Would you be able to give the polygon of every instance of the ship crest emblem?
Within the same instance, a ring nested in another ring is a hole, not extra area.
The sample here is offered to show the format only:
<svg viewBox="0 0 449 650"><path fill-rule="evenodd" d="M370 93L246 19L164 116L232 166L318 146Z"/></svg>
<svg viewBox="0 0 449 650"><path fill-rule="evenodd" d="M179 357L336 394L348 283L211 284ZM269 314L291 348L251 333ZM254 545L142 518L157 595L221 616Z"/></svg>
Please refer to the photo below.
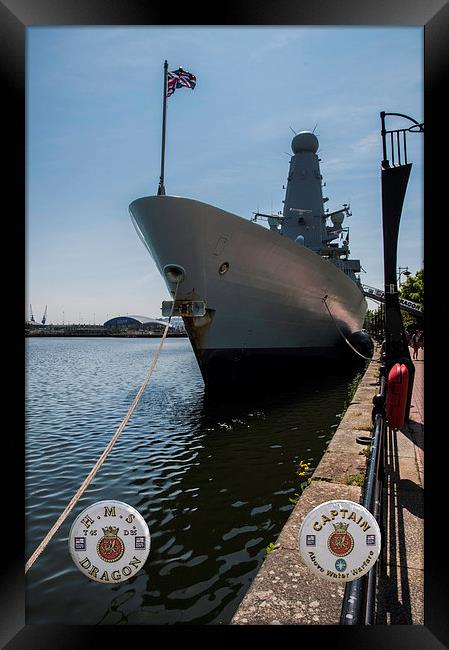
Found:
<svg viewBox="0 0 449 650"><path fill-rule="evenodd" d="M119 528L112 526L110 526L102 529L104 534L97 544L97 552L101 559L107 562L116 562L124 555L125 547L123 540L118 535Z"/></svg>
<svg viewBox="0 0 449 650"><path fill-rule="evenodd" d="M352 536L348 531L349 523L345 524L339 521L337 524L333 524L334 528L334 532L329 536L327 544L329 551L336 556L342 557L350 554L354 547L354 540Z"/></svg>

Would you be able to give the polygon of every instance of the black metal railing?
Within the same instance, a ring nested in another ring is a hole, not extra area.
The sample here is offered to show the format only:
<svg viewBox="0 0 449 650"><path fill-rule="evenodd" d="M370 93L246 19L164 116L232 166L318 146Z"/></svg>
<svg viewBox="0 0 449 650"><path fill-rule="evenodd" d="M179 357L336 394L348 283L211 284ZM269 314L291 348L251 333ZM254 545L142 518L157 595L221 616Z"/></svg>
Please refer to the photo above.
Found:
<svg viewBox="0 0 449 650"><path fill-rule="evenodd" d="M384 318L384 314L383 303L380 304L377 310L372 312L367 312L367 314L363 327L368 333L376 342L381 343L384 339L385 335Z"/></svg>
<svg viewBox="0 0 449 650"><path fill-rule="evenodd" d="M373 409L372 413L373 427L369 457L362 494L362 505L372 513L376 520L382 533L382 494L384 479L385 455L385 433L386 429L385 406L386 378L385 366L381 367L380 388L379 392L373 399ZM371 570L363 576L346 584L340 619L340 625L373 625L375 616L376 596L376 587L379 571L379 562L377 561Z"/></svg>

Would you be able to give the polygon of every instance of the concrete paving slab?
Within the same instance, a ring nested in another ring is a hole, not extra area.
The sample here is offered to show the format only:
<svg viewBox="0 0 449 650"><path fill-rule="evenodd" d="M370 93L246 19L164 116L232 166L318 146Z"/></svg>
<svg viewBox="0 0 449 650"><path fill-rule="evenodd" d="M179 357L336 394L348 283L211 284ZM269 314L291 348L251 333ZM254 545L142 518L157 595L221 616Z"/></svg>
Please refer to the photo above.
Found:
<svg viewBox="0 0 449 650"><path fill-rule="evenodd" d="M424 568L424 557L423 553L424 539L424 527L423 520L415 516L405 509L400 509L393 518L387 531L387 536L382 543L387 546L386 559L387 564L423 570ZM390 529L394 525L394 530Z"/></svg>
<svg viewBox="0 0 449 650"><path fill-rule="evenodd" d="M416 461L416 457L409 457L407 456L403 458L398 457L397 453L387 452L387 458L385 468L385 473L391 481L398 483L402 478L406 478L417 486L419 485L419 474Z"/></svg>
<svg viewBox="0 0 449 650"><path fill-rule="evenodd" d="M424 422L409 420L403 434L410 439L414 444L414 450L419 474L421 487L424 488Z"/></svg>
<svg viewBox="0 0 449 650"><path fill-rule="evenodd" d="M407 435L401 431L397 431L395 444L395 448L397 452L401 459L406 458L415 458L416 455L415 450L415 445L412 439ZM389 450L389 454L391 457L391 450Z"/></svg>
<svg viewBox="0 0 449 650"><path fill-rule="evenodd" d="M376 391L377 381L373 387L373 381L366 381L366 379L360 383L356 393L351 401L351 405L360 405L364 408L366 404L372 403L372 397L376 394L377 390Z"/></svg>
<svg viewBox="0 0 449 650"><path fill-rule="evenodd" d="M342 419L341 424L342 427L356 429L362 431L370 431L372 428L372 418L371 414L372 408L371 399L367 404L366 400L363 402L351 403ZM374 394L371 389L370 397L372 398Z"/></svg>
<svg viewBox="0 0 449 650"><path fill-rule="evenodd" d="M387 572L380 576L378 587L378 614L377 625L424 625L424 571L407 567L390 565Z"/></svg>
<svg viewBox="0 0 449 650"><path fill-rule="evenodd" d="M371 437L371 430L366 430L366 431L357 429L350 427L342 426L338 428L338 436L334 436L331 440L326 451L333 453L347 453L360 454L361 450L367 445L358 444L356 440L358 436L364 436Z"/></svg>
<svg viewBox="0 0 449 650"><path fill-rule="evenodd" d="M357 453L345 453L343 454L326 451L314 473L314 477L317 479L331 481L335 483L348 484L347 482L351 477L358 476L363 478L366 468L366 457Z"/></svg>
<svg viewBox="0 0 449 650"><path fill-rule="evenodd" d="M264 561L263 569L258 572L247 595L230 624L275 625L309 624L322 625L335 624L339 622L344 585L324 580L312 574L302 561L298 551L285 548L271 552Z"/></svg>
<svg viewBox="0 0 449 650"><path fill-rule="evenodd" d="M395 482L406 481L411 485L407 486L412 489L421 489L420 484L420 477L415 456L411 457L400 457L399 463L392 467L391 466L387 467L387 472L390 474L394 473ZM403 490L406 486L405 482L403 483ZM391 456L389 460L391 461Z"/></svg>

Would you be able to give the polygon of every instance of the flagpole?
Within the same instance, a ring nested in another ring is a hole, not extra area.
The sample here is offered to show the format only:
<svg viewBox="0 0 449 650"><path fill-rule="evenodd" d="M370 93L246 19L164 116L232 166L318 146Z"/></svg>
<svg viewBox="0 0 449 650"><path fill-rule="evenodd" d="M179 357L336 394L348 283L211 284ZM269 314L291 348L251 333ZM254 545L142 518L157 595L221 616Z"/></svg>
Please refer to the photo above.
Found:
<svg viewBox="0 0 449 650"><path fill-rule="evenodd" d="M166 112L167 90L167 76L168 64L166 59L164 65L164 76L163 99L163 111L162 134L162 140L161 163L161 172L158 190L158 195L165 195L164 178L165 147L166 118Z"/></svg>

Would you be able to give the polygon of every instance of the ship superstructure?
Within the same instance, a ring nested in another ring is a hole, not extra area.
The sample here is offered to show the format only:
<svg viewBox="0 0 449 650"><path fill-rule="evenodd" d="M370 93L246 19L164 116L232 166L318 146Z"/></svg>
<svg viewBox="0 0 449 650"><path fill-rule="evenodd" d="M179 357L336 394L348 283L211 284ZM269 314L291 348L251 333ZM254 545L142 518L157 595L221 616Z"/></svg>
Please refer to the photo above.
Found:
<svg viewBox="0 0 449 650"><path fill-rule="evenodd" d="M349 228L343 226L344 218L351 216L349 205L344 203L340 210L329 212L323 208L329 197L323 197L322 189L324 185L319 163L320 159L317 154L319 143L314 133L304 131L295 135L291 144L293 155L290 162L283 212L282 216L273 214L267 215L255 213L255 222L260 217L267 218L270 229L293 240L299 244L311 249L325 259L329 260L355 281L360 282L355 274L361 271L360 260L349 259Z"/></svg>

